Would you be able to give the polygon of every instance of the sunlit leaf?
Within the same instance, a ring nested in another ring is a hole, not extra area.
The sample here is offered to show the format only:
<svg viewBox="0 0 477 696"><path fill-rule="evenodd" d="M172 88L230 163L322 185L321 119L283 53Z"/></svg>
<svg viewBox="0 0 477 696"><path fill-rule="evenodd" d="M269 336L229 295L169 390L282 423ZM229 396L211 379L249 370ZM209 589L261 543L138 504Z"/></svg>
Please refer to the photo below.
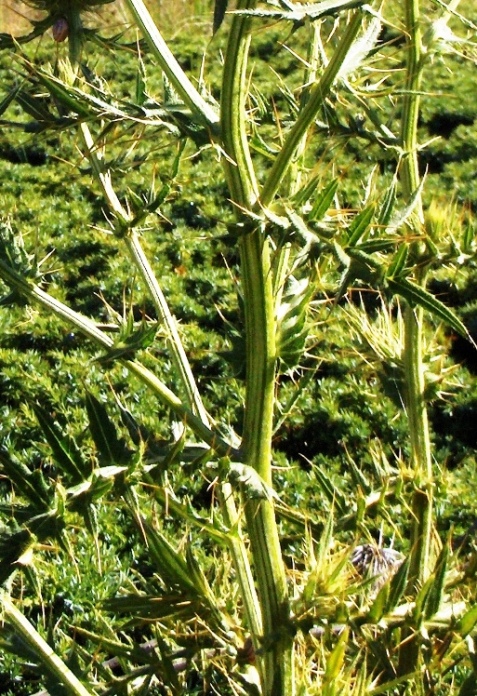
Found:
<svg viewBox="0 0 477 696"><path fill-rule="evenodd" d="M82 481L90 474L92 469L91 464L87 464L73 439L64 432L61 431L59 426L45 409L38 404L33 404L33 409L44 436L52 451L53 457L55 462L65 474L67 474L72 483L78 483Z"/></svg>
<svg viewBox="0 0 477 696"><path fill-rule="evenodd" d="M313 205L311 210L308 215L308 220L321 220L324 216L332 204L338 188L339 180L336 178L329 183L317 198Z"/></svg>
<svg viewBox="0 0 477 696"><path fill-rule="evenodd" d="M372 221L375 213L375 205L369 205L360 212L353 220L349 228L348 233L347 246L352 247L358 245L370 230Z"/></svg>
<svg viewBox="0 0 477 696"><path fill-rule="evenodd" d="M87 391L86 396L86 407L88 415L90 430L101 460L105 464L122 463L128 460L130 453L123 439L119 437L115 426L109 416L106 406L102 403L91 393Z"/></svg>
<svg viewBox="0 0 477 696"><path fill-rule="evenodd" d="M429 312L435 317L443 322L457 333L465 338L476 347L473 340L465 326L462 322L454 313L454 312L429 292L406 278L400 277L398 278L387 278L387 283L390 289L395 293L401 296L410 304L420 306Z"/></svg>
<svg viewBox="0 0 477 696"><path fill-rule="evenodd" d="M385 613L388 605L389 599L390 589L389 582L386 582L380 589L369 611L367 616L367 620L371 623L377 624L381 620Z"/></svg>
<svg viewBox="0 0 477 696"><path fill-rule="evenodd" d="M468 635L472 631L474 627L477 623L477 605L472 607L459 619L456 630L464 637Z"/></svg>
<svg viewBox="0 0 477 696"><path fill-rule="evenodd" d="M435 569L433 573L433 582L427 595L424 610L424 619L430 619L438 612L442 603L444 597L445 581L447 571L449 555L449 545L445 544L437 560Z"/></svg>

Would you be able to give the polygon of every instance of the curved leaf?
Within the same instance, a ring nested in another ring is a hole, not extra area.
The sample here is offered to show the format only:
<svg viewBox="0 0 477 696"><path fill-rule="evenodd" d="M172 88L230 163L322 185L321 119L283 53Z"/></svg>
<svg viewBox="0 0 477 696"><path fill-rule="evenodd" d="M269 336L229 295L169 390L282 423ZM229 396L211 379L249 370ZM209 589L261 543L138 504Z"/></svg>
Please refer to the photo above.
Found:
<svg viewBox="0 0 477 696"><path fill-rule="evenodd" d="M470 342L477 350L477 346L462 321L444 304L429 292L406 278L391 278L387 277L387 282L390 289L395 293L403 297L409 304L419 306L428 311L434 316L442 321L459 334Z"/></svg>

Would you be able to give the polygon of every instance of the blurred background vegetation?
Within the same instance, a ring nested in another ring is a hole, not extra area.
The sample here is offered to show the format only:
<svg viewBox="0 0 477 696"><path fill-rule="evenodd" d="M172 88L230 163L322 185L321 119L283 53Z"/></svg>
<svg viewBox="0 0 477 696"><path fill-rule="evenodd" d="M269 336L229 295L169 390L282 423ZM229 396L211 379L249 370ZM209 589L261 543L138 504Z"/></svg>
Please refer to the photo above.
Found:
<svg viewBox="0 0 477 696"><path fill-rule="evenodd" d="M212 25L212 14L213 2L209 0L147 0L145 4L153 17L163 31L167 32L180 30L185 24L192 23L196 26L203 26ZM9 32L16 34L22 31L29 26L28 19L34 17L31 8L18 0L4 0L0 7L0 32ZM101 22L104 26L117 27L129 23L121 0L116 0L100 12Z"/></svg>

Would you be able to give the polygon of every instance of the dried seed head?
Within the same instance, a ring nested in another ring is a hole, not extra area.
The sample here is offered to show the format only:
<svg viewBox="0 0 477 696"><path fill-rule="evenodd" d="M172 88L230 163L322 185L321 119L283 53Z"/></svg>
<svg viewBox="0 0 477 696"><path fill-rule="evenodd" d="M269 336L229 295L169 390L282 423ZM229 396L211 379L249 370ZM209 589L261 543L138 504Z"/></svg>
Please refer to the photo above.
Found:
<svg viewBox="0 0 477 696"><path fill-rule="evenodd" d="M63 17L59 17L54 23L52 28L53 38L57 43L65 41L68 36L69 32L69 26L67 20Z"/></svg>

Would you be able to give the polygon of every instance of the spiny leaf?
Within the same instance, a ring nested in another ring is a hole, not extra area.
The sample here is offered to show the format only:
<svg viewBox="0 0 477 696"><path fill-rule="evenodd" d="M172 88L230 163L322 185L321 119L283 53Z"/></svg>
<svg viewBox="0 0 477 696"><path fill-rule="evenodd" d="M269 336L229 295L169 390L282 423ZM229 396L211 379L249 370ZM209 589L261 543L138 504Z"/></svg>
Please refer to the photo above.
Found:
<svg viewBox="0 0 477 696"><path fill-rule="evenodd" d="M276 340L277 356L286 369L291 369L298 364L303 355L308 334L307 317L308 304L311 297L311 290L307 278L297 282L293 277L289 282L277 314L277 335Z"/></svg>
<svg viewBox="0 0 477 696"><path fill-rule="evenodd" d="M322 0L322 2L314 3L308 3L304 5L289 5L290 10L266 10L262 9L252 10L236 10L235 13L240 14L265 18L284 19L291 21L300 23L307 19L316 20L329 15L333 16L342 11L356 7L364 4L364 0Z"/></svg>
<svg viewBox="0 0 477 696"><path fill-rule="evenodd" d="M377 624L382 618L386 611L387 606L389 601L390 587L389 582L386 582L380 589L368 613L367 620L373 624Z"/></svg>
<svg viewBox="0 0 477 696"><path fill-rule="evenodd" d="M65 85L59 80L41 71L35 69L35 66L27 62L26 67L35 72L38 79L48 90L58 103L60 103L65 110L75 113L86 118L95 114L90 105L85 106L85 100L78 96L77 91ZM39 105L34 103L29 95L25 93L20 95L21 101L21 105L34 117L41 121L49 121L54 122L55 118L49 111L39 108ZM35 117L35 109L38 109L38 115ZM94 99L90 96L90 100Z"/></svg>
<svg viewBox="0 0 477 696"><path fill-rule="evenodd" d="M327 661L324 679L326 692L328 691L328 687L333 684L338 677L343 665L349 634L349 627L345 627L341 633L335 646Z"/></svg>
<svg viewBox="0 0 477 696"><path fill-rule="evenodd" d="M178 553L161 533L155 529L145 521L140 521L139 523L149 549L151 553L151 558L154 562L160 576L168 588L173 589L179 589L192 598L196 598L202 595L201 588L197 586L196 582L191 576L186 560Z"/></svg>
<svg viewBox="0 0 477 696"><path fill-rule="evenodd" d="M404 243L399 246L397 251L392 260L387 272L387 275L391 277L399 277L403 273L408 256L409 249L409 245Z"/></svg>
<svg viewBox="0 0 477 696"><path fill-rule="evenodd" d="M64 548L69 544L64 534L65 522L60 512L52 508L47 512L29 518L27 524L23 528L5 532L0 534L0 584L7 580L10 575L22 565L26 567L31 564L33 551L36 544L44 542L49 539L53 539Z"/></svg>
<svg viewBox="0 0 477 696"><path fill-rule="evenodd" d="M360 488L367 494L371 493L372 487L368 479L360 467L356 463L352 457L348 455L347 458L348 463L350 472L355 484L356 488Z"/></svg>
<svg viewBox="0 0 477 696"><path fill-rule="evenodd" d="M338 186L338 179L334 178L323 190L313 205L313 206L308 216L309 221L317 220L321 220L330 207L334 199Z"/></svg>
<svg viewBox="0 0 477 696"><path fill-rule="evenodd" d="M224 19L228 4L228 0L215 0L214 6L213 29L213 36L216 33L222 24Z"/></svg>
<svg viewBox="0 0 477 696"><path fill-rule="evenodd" d="M0 116L4 113L12 101L14 101L21 88L20 86L15 86L10 90L0 103Z"/></svg>
<svg viewBox="0 0 477 696"><path fill-rule="evenodd" d="M386 229L386 233L390 234L403 226L412 214L420 200L420 198L424 185L425 179L424 176L421 180L419 185L413 193L407 206L403 209L398 211L392 216Z"/></svg>
<svg viewBox="0 0 477 696"><path fill-rule="evenodd" d="M15 457L2 448L0 451L0 465L11 483L15 486L16 492L25 498L33 507L37 512L44 511L50 507L52 500L52 495L40 470L32 471Z"/></svg>
<svg viewBox="0 0 477 696"><path fill-rule="evenodd" d="M349 228L348 233L347 245L350 247L356 246L369 231L371 226L375 211L375 207L374 204L366 207L355 217Z"/></svg>
<svg viewBox="0 0 477 696"><path fill-rule="evenodd" d="M308 202L308 201L315 191L320 180L319 176L314 176L298 191L292 196L292 200L295 208L299 208Z"/></svg>
<svg viewBox="0 0 477 696"><path fill-rule="evenodd" d="M86 398L86 409L87 409L90 431L102 462L106 464L113 463L123 463L129 459L129 452L123 439L119 438L115 427L108 414L106 407L94 396L87 391Z"/></svg>
<svg viewBox="0 0 477 696"><path fill-rule="evenodd" d="M95 359L99 364L108 364L116 359L133 359L136 351L144 349L151 345L154 340L157 330L157 324L152 325L144 323L138 329L134 330L129 326L129 322L126 322L120 333L120 335L114 346L109 349L106 354Z"/></svg>
<svg viewBox="0 0 477 696"><path fill-rule="evenodd" d="M390 613L397 607L403 596L407 586L410 564L410 557L406 557L392 578L390 584L390 590L386 608L386 612Z"/></svg>
<svg viewBox="0 0 477 696"><path fill-rule="evenodd" d="M473 629L477 622L477 605L472 607L459 619L457 626L457 630L462 637L467 636Z"/></svg>
<svg viewBox="0 0 477 696"><path fill-rule="evenodd" d="M145 620L149 622L171 618L176 621L187 621L196 618L203 612L203 607L199 601L189 593L185 597L183 592L174 591L165 593L158 596L150 595L130 595L122 596L105 601L102 605L108 610L117 613L133 615L124 627L131 627L138 624L143 624Z"/></svg>
<svg viewBox="0 0 477 696"><path fill-rule="evenodd" d="M349 503L346 499L345 495L339 491L337 487L333 482L323 471L320 467L316 466L312 469L318 481L318 483L329 502L335 506L339 515L341 516L345 514L349 511Z"/></svg>
<svg viewBox="0 0 477 696"><path fill-rule="evenodd" d="M425 613L429 595L432 590L432 588L435 578L433 574L431 574L421 587L416 597L414 610L413 614L416 627L419 628L424 620Z"/></svg>
<svg viewBox="0 0 477 696"><path fill-rule="evenodd" d="M27 528L0 534L0 585L4 583L19 566L18 561L33 545L36 541L35 537Z"/></svg>
<svg viewBox="0 0 477 696"><path fill-rule="evenodd" d="M40 97L32 94L24 90L18 90L16 97L17 102L27 114L40 123L53 123L56 121L56 117L46 106L44 97Z"/></svg>
<svg viewBox="0 0 477 696"><path fill-rule="evenodd" d="M61 468L64 473L68 475L73 483L79 483L89 476L91 472L91 467L86 464L83 459L80 451L75 444L72 438L61 432L58 426L48 412L38 404L33 404L33 409L39 424L46 439L51 449L56 464Z"/></svg>
<svg viewBox="0 0 477 696"><path fill-rule="evenodd" d="M445 544L437 560L435 570L433 574L434 579L426 598L424 609L424 618L429 619L438 612L442 602L444 593L445 583L449 554L449 545Z"/></svg>
<svg viewBox="0 0 477 696"><path fill-rule="evenodd" d="M35 264L33 255L27 253L24 245L22 236L14 231L9 219L0 219L0 256L5 264L24 277L37 277L37 269Z"/></svg>
<svg viewBox="0 0 477 696"><path fill-rule="evenodd" d="M408 301L412 305L416 305L420 306L431 313L432 315L441 320L460 335L469 341L476 349L477 347L462 321L445 305L433 295L429 292L406 278L401 277L393 278L388 277L387 282L388 286L394 293L398 294Z"/></svg>
<svg viewBox="0 0 477 696"><path fill-rule="evenodd" d="M381 228L386 228L389 224L396 200L397 181L394 178L391 185L388 189L385 196L377 217L377 225Z"/></svg>
<svg viewBox="0 0 477 696"><path fill-rule="evenodd" d="M240 484L245 498L250 499L265 499L270 500L278 497L274 489L267 485L253 467L244 464L232 463L228 473L228 477L233 483Z"/></svg>
<svg viewBox="0 0 477 696"><path fill-rule="evenodd" d="M186 563L190 573L190 577L199 591L202 601L209 606L211 613L209 621L214 618L215 624L215 630L221 630L226 631L230 628L224 619L224 615L220 610L215 597L209 584L203 572L201 567L192 552L192 547L189 543L186 548Z"/></svg>

